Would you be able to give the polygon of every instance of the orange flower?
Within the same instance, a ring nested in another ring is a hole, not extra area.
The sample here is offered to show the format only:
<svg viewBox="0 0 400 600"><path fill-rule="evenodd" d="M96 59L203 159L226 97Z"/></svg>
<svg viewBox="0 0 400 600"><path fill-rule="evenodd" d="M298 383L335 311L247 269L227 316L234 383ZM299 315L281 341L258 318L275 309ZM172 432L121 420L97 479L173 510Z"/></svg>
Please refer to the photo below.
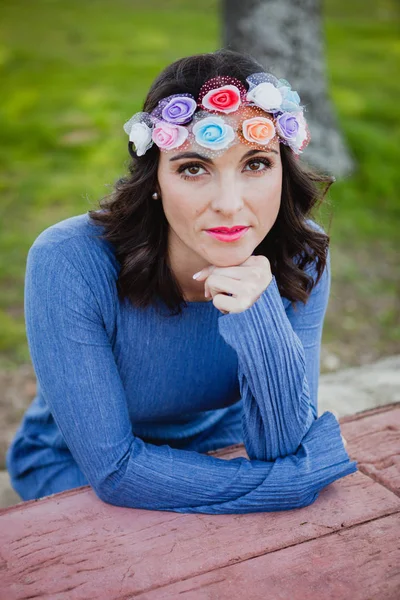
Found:
<svg viewBox="0 0 400 600"><path fill-rule="evenodd" d="M247 141L263 145L268 144L275 135L275 127L272 120L264 117L256 117L244 120L242 124L242 132L244 137Z"/></svg>

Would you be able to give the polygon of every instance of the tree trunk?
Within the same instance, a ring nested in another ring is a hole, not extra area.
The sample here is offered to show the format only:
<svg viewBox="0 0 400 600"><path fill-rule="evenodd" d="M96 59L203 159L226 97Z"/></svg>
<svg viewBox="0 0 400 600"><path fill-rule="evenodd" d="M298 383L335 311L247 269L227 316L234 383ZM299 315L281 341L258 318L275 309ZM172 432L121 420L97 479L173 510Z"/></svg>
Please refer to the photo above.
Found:
<svg viewBox="0 0 400 600"><path fill-rule="evenodd" d="M321 2L317 0L222 0L222 11L223 41L224 47L251 55L263 65L265 70L281 78L287 79L300 96L302 105L306 106L305 115L311 134L311 142L302 155L304 160L324 172L340 177L348 174L352 171L354 164L339 129L332 105L328 97L322 34Z"/></svg>

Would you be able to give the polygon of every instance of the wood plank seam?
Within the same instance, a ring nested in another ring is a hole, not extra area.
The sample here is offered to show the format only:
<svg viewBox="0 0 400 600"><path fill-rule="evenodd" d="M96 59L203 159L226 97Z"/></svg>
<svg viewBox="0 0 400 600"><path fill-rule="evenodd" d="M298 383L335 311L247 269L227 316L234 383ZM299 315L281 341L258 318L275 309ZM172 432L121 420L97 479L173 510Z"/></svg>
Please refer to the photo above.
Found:
<svg viewBox="0 0 400 600"><path fill-rule="evenodd" d="M313 538L309 538L292 544L288 544L270 551L250 555L243 555L238 559L231 559L225 564L220 564L214 568L208 568L202 571L194 572L187 576L181 576L171 580L166 584L152 586L142 590L137 594L132 594L125 596L118 596L118 600L130 600L134 597L139 597L144 594L147 594L156 590L161 590L177 583L189 580L195 577L221 570L225 568L264 556L270 555L292 547L329 537L339 534L344 531L348 531L375 521L378 521L392 515L400 514L400 506L399 509L395 509L377 517L371 518L356 524L341 528L337 528L324 534L319 535ZM28 600L24 598L23 600Z"/></svg>
<svg viewBox="0 0 400 600"><path fill-rule="evenodd" d="M389 484L381 480L381 478L374 473L372 473L368 471L368 467L365 467L363 463L361 463L357 462L357 466L359 471L370 478L371 479L376 483L380 485L400 498L400 492L396 490L398 489L393 489Z"/></svg>
<svg viewBox="0 0 400 600"><path fill-rule="evenodd" d="M186 594L191 591L196 590L202 589L204 587L218 583L224 583L230 581L229 572L227 573L228 577L224 576L223 570L226 568L232 573L232 571L230 568L235 566L239 563L232 563L225 566L214 569L210 569L202 575L206 575L215 571L221 571L220 575L223 578L216 579L209 582L200 582L200 585L196 585L196 587L190 588L178 593ZM305 543L312 544L318 540L319 541L321 537L334 536L342 537L347 535L347 530L358 528L362 531L364 530L365 526L372 522L377 521L375 522L385 521L389 516L383 516L375 519L371 519L361 524L359 524L334 532L330 533L325 536L322 536L318 538L306 540L300 543ZM138 598L147 597L146 595L150 593L151 597L156 597L150 592L159 590L160 592L174 586L177 583L181 583L185 581L189 581L199 576L191 576L178 578L174 583L169 583L165 585L158 586L154 586L150 589L145 590L141 591L137 594L133 595ZM366 589L366 595L361 598L372 598L384 597L388 599L391 598L398 597L393 595L387 596L370 596ZM120 597L118 595L118 600L131 600L132 596L128 596ZM278 549L272 552L278 552L287 550L283 547L282 549ZM301 544L294 544L290 547L296 547ZM263 556L263 555L253 557L257 559ZM375 559L373 555L368 562ZM247 563L248 561L241 561L239 562L243 563ZM335 598L344 596L334 596ZM270 551L269 555L273 554ZM173 596L168 595L169 598ZM328 597L333 598L331 595ZM376 557L377 552L375 552ZM398 573L396 571L396 576ZM357 596L360 598L362 596ZM286 547L289 548L290 546Z"/></svg>

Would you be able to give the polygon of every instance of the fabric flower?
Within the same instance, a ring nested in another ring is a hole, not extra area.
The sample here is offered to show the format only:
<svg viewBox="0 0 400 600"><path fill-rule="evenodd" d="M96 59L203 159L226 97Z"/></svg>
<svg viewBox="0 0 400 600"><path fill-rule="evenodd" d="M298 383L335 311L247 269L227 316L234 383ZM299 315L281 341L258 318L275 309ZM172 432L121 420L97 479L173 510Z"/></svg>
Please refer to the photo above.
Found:
<svg viewBox="0 0 400 600"><path fill-rule="evenodd" d="M281 110L295 112L301 110L299 105L300 103L300 98L297 92L290 90L283 90L283 101L281 106ZM282 92L282 88L280 91Z"/></svg>
<svg viewBox="0 0 400 600"><path fill-rule="evenodd" d="M235 133L232 127L224 122L224 120L220 117L207 117L198 120L193 127L192 131L198 144L209 149L219 150L227 147L235 138Z"/></svg>
<svg viewBox="0 0 400 600"><path fill-rule="evenodd" d="M155 126L152 133L152 138L159 148L164 150L168 150L179 147L186 141L189 133L187 128L178 125L174 125L160 120Z"/></svg>
<svg viewBox="0 0 400 600"><path fill-rule="evenodd" d="M275 127L273 122L271 119L259 116L242 121L242 131L244 138L250 142L265 145L275 136Z"/></svg>
<svg viewBox="0 0 400 600"><path fill-rule="evenodd" d="M299 94L295 91L291 89L291 86L286 80L282 79L279 82L278 87L282 95L283 99L281 106L282 111L292 112L296 112L301 110L300 103L300 99Z"/></svg>
<svg viewBox="0 0 400 600"><path fill-rule="evenodd" d="M130 130L129 137L129 141L133 142L137 156L141 156L153 145L152 138L152 130L149 126L142 122L138 122L133 124Z"/></svg>
<svg viewBox="0 0 400 600"><path fill-rule="evenodd" d="M276 127L279 135L286 140L296 140L297 135L299 131L300 126L296 116L288 112L285 112L276 118Z"/></svg>
<svg viewBox="0 0 400 600"><path fill-rule="evenodd" d="M246 98L249 102L253 103L268 112L275 112L281 109L280 108L282 103L282 95L279 89L269 82L263 82L248 91Z"/></svg>
<svg viewBox="0 0 400 600"><path fill-rule="evenodd" d="M290 146L294 152L299 153L303 151L308 144L310 138L309 133L307 127L306 121L302 113L297 115L296 116L299 126L299 128L295 140L289 142Z"/></svg>
<svg viewBox="0 0 400 600"><path fill-rule="evenodd" d="M190 121L197 107L197 103L193 98L184 96L175 96L169 100L169 101L163 108L161 114L163 119L168 122L176 124L184 124Z"/></svg>
<svg viewBox="0 0 400 600"><path fill-rule="evenodd" d="M240 95L240 90L234 85L227 85L211 90L202 98L202 104L205 109L227 113L233 112L237 110L241 102Z"/></svg>

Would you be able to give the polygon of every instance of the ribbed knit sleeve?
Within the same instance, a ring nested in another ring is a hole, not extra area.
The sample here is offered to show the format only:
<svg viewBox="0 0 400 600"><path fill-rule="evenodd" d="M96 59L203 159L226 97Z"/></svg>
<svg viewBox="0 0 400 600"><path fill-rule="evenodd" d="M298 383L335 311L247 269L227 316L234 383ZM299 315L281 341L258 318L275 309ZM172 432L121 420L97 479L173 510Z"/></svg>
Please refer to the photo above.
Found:
<svg viewBox="0 0 400 600"><path fill-rule="evenodd" d="M351 463L342 443L339 426L332 413L326 413L305 432L307 420L307 396L295 398L303 375L297 364L300 354L283 359L276 357L275 367L291 374L290 401L295 415L293 424L286 428L282 423L282 409L278 408L276 422L280 427L276 440L283 440L278 453L268 441L269 453L276 456L297 443L296 427L305 435L295 453L271 462L241 458L225 460L191 451L150 444L133 435L124 389L102 315L103 309L98 301L100 290L91 281L88 273L82 273L68 259L68 246L62 243L56 245L34 245L28 255L25 288L25 317L29 348L39 386L72 456L99 498L108 503L120 506L180 512L216 513L240 513L285 510L304 506L314 501L320 489L337 479L355 471L355 463ZM266 372L258 352L265 356L266 331L261 337L254 333L246 335L250 348L238 347L245 365L253 356L258 374L250 379L257 403L273 403L269 396L260 395L260 385ZM265 319L270 298L266 298L244 319L254 326L254 317ZM274 350L286 355L289 351L275 340ZM254 431L255 439L265 431L260 427ZM279 390L275 390L274 402L278 403ZM229 317L224 328L225 334L229 327ZM281 403L286 403L286 396L280 396ZM242 373L249 373L249 365Z"/></svg>
<svg viewBox="0 0 400 600"><path fill-rule="evenodd" d="M287 314L274 276L267 288L256 302L247 310L220 316L218 324L220 333L228 344L236 350L238 357L238 375L244 410L243 419L244 442L249 457L268 461L294 453L317 415L317 402L321 339L324 317L328 302L330 287L330 254L328 250L326 267L318 283L313 289L306 304L298 303L296 311L289 305ZM317 274L309 270L315 280Z"/></svg>

